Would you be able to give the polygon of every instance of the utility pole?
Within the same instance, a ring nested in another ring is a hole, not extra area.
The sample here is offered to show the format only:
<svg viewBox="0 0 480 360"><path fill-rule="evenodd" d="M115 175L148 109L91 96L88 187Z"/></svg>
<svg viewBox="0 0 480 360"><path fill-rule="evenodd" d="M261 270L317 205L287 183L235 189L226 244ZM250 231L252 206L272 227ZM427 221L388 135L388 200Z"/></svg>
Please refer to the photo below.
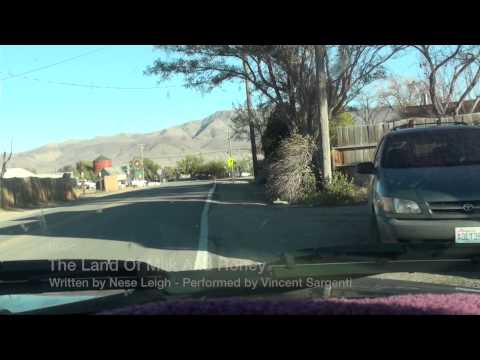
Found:
<svg viewBox="0 0 480 360"><path fill-rule="evenodd" d="M318 95L319 115L320 131L322 154L323 183L328 183L332 177L331 156L329 132L329 126L327 94L327 87L326 64L325 58L326 56L326 45L315 45L316 75Z"/></svg>
<svg viewBox="0 0 480 360"><path fill-rule="evenodd" d="M0 175L0 209L3 208L3 201L4 203L3 194L4 180L3 178L7 170L7 165L10 160L11 160L13 152L12 151L13 145L13 141L11 141L11 146L10 153L8 157L6 152L3 152L2 163L1 162Z"/></svg>
<svg viewBox="0 0 480 360"><path fill-rule="evenodd" d="M228 126L227 129L227 136L229 144L229 160L232 159L232 150L231 143L230 130ZM234 181L234 166L232 166L231 170L230 168L231 173L231 177L233 183Z"/></svg>
<svg viewBox="0 0 480 360"><path fill-rule="evenodd" d="M256 149L255 130L253 121L254 117L252 106L251 97L250 84L248 79L246 77L245 82L246 98L247 104L247 108L249 119L249 127L251 147L252 159L254 177L256 180L257 174L257 153ZM243 64L244 72L247 73L246 57L244 54L243 59Z"/></svg>
<svg viewBox="0 0 480 360"><path fill-rule="evenodd" d="M144 144L139 144L140 150L141 161L142 171L142 180L145 180L144 171L144 159L143 154Z"/></svg>
<svg viewBox="0 0 480 360"><path fill-rule="evenodd" d="M229 144L229 157L231 158L232 155L231 140L229 128L227 128L227 136Z"/></svg>

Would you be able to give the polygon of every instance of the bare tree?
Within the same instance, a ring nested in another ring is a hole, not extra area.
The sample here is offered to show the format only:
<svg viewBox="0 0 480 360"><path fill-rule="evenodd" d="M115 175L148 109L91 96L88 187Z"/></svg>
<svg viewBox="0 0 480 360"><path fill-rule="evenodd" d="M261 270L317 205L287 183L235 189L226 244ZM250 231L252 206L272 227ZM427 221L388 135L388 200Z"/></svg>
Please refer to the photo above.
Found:
<svg viewBox="0 0 480 360"><path fill-rule="evenodd" d="M440 46L432 45L412 45L418 51L421 57L421 66L428 84L428 89L433 108L434 114L440 116L452 113L456 115L462 107L463 103L480 79L480 46L458 45L444 45ZM463 76L468 69L475 66L474 75L469 79ZM450 105L455 101L453 108Z"/></svg>
<svg viewBox="0 0 480 360"><path fill-rule="evenodd" d="M356 100L357 104L356 108L358 116L364 124L369 125L385 122L392 113L396 112L393 107L384 103L382 98L383 92L378 91L371 94L361 94Z"/></svg>
<svg viewBox="0 0 480 360"><path fill-rule="evenodd" d="M408 108L413 106L426 105L429 100L427 99L428 87L427 83L419 80L405 79L394 77L392 77L387 80L386 84L378 89L376 93L376 97L380 106L387 108L403 117L408 114Z"/></svg>
<svg viewBox="0 0 480 360"><path fill-rule="evenodd" d="M8 162L11 160L13 152L12 153L13 145L11 142L11 146L9 155L7 157L7 152L3 152L2 159L0 174L0 208L4 207L3 206L3 179L7 169Z"/></svg>
<svg viewBox="0 0 480 360"><path fill-rule="evenodd" d="M365 87L375 81L386 77L386 71L384 65L407 47L405 46L367 45L343 45L329 48L327 62L329 85L328 99L331 116L342 112L349 103L360 95Z"/></svg>
<svg viewBox="0 0 480 360"><path fill-rule="evenodd" d="M461 111L465 113L472 113L476 111L478 106L480 102L480 83L478 78L479 76L479 71L480 67L478 65L478 60L475 65L477 65L476 67L472 66L468 67L463 75L464 79L464 83L469 84L473 84L471 91L466 97L464 102L457 104L457 110L456 108L457 115ZM470 99L468 107L465 103Z"/></svg>

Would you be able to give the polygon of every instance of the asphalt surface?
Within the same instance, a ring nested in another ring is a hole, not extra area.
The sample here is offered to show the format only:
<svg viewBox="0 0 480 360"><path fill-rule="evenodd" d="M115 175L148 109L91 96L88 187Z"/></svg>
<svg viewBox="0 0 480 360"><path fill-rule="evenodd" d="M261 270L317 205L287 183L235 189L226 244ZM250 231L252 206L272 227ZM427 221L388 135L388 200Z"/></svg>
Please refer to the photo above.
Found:
<svg viewBox="0 0 480 360"><path fill-rule="evenodd" d="M64 206L36 211L0 222L0 261L42 259L110 259L145 261L169 271L199 269L242 265L275 260L285 251L328 244L356 243L365 241L366 229L365 213L361 207L344 207L340 209L298 208L267 204L260 188L245 181L238 181L233 184L228 181L190 181L164 184L158 187L83 200ZM342 226L348 220L349 227Z"/></svg>
<svg viewBox="0 0 480 360"><path fill-rule="evenodd" d="M209 243L210 251L229 257L248 259L253 261L264 262L274 261L283 253L308 248L328 246L359 245L369 242L369 213L366 206L317 207L276 205L267 202L264 196L263 189L253 184L245 182L239 183L222 182L218 184L214 194L209 219L210 228L209 235Z"/></svg>
<svg viewBox="0 0 480 360"><path fill-rule="evenodd" d="M93 199L86 199L69 205L32 212L2 221L0 217L0 261L46 259L77 259L134 260L145 261L168 271L185 270L249 263L253 261L238 259L228 259L208 252L208 213L205 209L209 192L213 192L214 183L210 181L192 181L165 184L159 187L151 188ZM200 241L202 231L207 242L202 249Z"/></svg>
<svg viewBox="0 0 480 360"><path fill-rule="evenodd" d="M282 253L310 247L368 243L368 212L365 206L321 207L299 207L269 204L265 199L261 188L246 181L231 182L227 181L188 181L164 184L160 186L95 198L84 199L62 206L40 210L4 213L0 217L0 261L19 260L81 259L92 260L134 260L143 261L168 271L196 270L232 266L242 266L278 260ZM419 274L384 274L374 278L480 288L480 280L461 277L450 277Z"/></svg>

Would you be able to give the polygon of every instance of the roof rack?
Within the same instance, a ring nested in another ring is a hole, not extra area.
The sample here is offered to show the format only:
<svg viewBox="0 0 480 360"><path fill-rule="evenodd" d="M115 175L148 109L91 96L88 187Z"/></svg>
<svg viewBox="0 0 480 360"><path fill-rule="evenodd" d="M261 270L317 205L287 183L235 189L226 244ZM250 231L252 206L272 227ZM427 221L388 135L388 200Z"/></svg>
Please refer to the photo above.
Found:
<svg viewBox="0 0 480 360"><path fill-rule="evenodd" d="M410 128L421 127L425 127L428 125L435 125L439 126L444 125L458 125L467 126L472 125L474 124L469 124L463 121L440 122L437 121L433 122L415 124L406 124L402 125L392 128L392 131L397 131L395 130Z"/></svg>

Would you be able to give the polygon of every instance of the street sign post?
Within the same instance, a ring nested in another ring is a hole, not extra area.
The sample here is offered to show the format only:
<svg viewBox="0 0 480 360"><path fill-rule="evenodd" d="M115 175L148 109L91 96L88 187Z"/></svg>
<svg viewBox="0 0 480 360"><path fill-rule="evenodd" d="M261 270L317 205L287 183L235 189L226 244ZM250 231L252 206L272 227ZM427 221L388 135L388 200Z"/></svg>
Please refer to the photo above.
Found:
<svg viewBox="0 0 480 360"><path fill-rule="evenodd" d="M232 182L234 182L234 170L235 160L232 158L228 158L227 161L227 170L228 168L231 174Z"/></svg>

